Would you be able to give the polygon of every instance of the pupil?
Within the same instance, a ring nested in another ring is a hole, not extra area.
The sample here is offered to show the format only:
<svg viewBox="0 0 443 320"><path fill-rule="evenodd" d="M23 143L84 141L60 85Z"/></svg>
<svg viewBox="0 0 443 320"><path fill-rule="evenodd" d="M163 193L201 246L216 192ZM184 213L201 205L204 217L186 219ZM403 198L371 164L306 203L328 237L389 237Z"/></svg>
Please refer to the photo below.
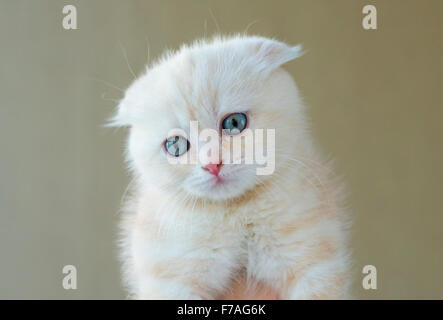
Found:
<svg viewBox="0 0 443 320"><path fill-rule="evenodd" d="M181 155L185 150L183 150L182 137L178 136L174 136L173 138L169 139L166 143L166 148L170 154L175 156L177 157ZM189 147L189 142L187 142L188 144Z"/></svg>
<svg viewBox="0 0 443 320"><path fill-rule="evenodd" d="M232 123L233 127L237 128L238 127L238 123L236 119L234 119L236 118L232 119Z"/></svg>

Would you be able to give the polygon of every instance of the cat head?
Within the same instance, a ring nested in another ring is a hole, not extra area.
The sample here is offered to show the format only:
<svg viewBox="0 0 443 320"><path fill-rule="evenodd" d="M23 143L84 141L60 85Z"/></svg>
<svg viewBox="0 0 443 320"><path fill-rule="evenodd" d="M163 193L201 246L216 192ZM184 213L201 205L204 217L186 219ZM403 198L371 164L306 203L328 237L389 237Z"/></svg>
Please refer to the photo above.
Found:
<svg viewBox="0 0 443 320"><path fill-rule="evenodd" d="M302 55L299 46L292 47L278 41L260 37L236 36L227 38L216 38L210 41L198 41L175 52L165 54L160 61L152 66L128 88L111 123L120 126L130 126L127 151L127 158L130 168L143 182L179 195L217 201L238 197L278 173L278 167L296 151L305 130L306 122L303 117L303 109L297 89L290 75L279 66ZM233 164L235 153L232 146L237 142L244 148L249 134L256 138L260 130L255 129L263 129L262 153L267 156L267 163L244 163L245 151L237 158L241 163ZM198 124L198 133L209 132L210 139L192 138L193 123ZM268 174L257 174L261 167L269 167ZM268 133L273 129L275 134L274 146ZM274 153L275 163L270 157Z"/></svg>

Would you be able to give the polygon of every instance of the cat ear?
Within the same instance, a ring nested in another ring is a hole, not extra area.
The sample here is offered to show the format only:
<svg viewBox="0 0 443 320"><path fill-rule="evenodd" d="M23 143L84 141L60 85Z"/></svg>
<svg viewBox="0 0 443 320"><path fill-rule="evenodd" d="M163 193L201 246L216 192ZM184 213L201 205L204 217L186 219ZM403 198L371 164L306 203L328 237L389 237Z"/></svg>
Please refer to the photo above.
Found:
<svg viewBox="0 0 443 320"><path fill-rule="evenodd" d="M123 98L119 103L117 107L117 110L114 115L109 118L108 121L105 126L108 127L113 127L130 126L130 114L128 110L128 104L125 98Z"/></svg>
<svg viewBox="0 0 443 320"><path fill-rule="evenodd" d="M144 101L145 97L143 93L145 92L144 88L148 86L149 81L144 74L135 80L124 92L124 97L118 102L117 110L113 116L109 118L107 126L112 127L130 126L134 124L140 117L142 113L143 109L143 102L141 105L139 101ZM145 70L148 72L148 69Z"/></svg>
<svg viewBox="0 0 443 320"><path fill-rule="evenodd" d="M258 60L257 68L258 67L260 71L271 71L279 67L285 63L295 59L303 55L302 49L301 45L294 46L290 46L282 42L276 40L268 39L261 39L260 43L256 46L257 53L256 57Z"/></svg>

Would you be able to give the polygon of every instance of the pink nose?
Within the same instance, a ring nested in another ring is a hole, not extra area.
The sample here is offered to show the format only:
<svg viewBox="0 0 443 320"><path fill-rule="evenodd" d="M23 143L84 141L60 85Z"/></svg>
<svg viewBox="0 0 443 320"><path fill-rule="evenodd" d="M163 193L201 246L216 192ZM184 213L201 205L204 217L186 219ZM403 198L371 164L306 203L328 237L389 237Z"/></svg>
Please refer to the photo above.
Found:
<svg viewBox="0 0 443 320"><path fill-rule="evenodd" d="M210 163L203 167L203 169L208 171L212 174L216 176L218 176L222 164L221 163L217 164Z"/></svg>

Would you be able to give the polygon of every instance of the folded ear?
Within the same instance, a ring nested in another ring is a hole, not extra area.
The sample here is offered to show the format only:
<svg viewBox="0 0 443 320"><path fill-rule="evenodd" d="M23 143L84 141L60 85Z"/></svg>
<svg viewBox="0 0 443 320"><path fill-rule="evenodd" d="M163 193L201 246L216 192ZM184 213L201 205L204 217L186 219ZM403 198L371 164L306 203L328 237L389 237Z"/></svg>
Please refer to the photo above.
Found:
<svg viewBox="0 0 443 320"><path fill-rule="evenodd" d="M302 45L293 46L289 46L285 43L270 39L260 38L259 43L256 48L257 52L258 63L257 66L260 71L271 71L279 67L285 63L289 61L293 60L303 55L302 49Z"/></svg>
<svg viewBox="0 0 443 320"><path fill-rule="evenodd" d="M114 115L109 118L108 121L105 126L109 127L113 127L130 126L130 114L128 108L128 104L125 98L123 98L119 103L117 107L117 110Z"/></svg>

